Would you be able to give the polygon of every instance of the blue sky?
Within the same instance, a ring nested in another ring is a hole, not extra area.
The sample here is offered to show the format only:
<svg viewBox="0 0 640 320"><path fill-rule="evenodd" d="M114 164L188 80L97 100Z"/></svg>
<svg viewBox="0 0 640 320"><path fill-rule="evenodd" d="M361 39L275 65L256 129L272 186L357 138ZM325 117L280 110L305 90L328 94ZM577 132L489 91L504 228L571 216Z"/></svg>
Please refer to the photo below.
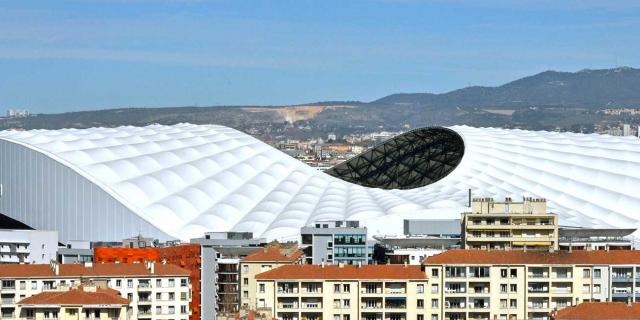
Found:
<svg viewBox="0 0 640 320"><path fill-rule="evenodd" d="M576 71L585 68L606 68L622 65L640 67L640 1L512 1L434 0L304 1L143 0L9 1L0 0L0 110L25 107L33 112L57 112L122 107L209 105L278 105L330 100L354 100L369 101L396 92L444 92L469 85L495 85L546 70Z"/></svg>

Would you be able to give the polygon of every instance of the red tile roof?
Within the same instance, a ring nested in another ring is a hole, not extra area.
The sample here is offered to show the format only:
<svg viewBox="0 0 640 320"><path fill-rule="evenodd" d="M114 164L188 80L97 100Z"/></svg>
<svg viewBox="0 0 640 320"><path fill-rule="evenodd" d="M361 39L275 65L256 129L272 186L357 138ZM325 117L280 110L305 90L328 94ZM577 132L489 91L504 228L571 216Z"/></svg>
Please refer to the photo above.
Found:
<svg viewBox="0 0 640 320"><path fill-rule="evenodd" d="M153 274L148 270L144 263L129 264L119 263L98 263L91 266L86 266L83 264L59 264L59 277L108 277L112 276L133 277L172 276L189 276L191 271L169 264L155 263ZM48 264L38 264L16 265L5 264L0 266L0 277L5 278L15 278L42 277L51 278L56 276L52 267Z"/></svg>
<svg viewBox="0 0 640 320"><path fill-rule="evenodd" d="M630 305L620 302L586 302L574 306L565 308L558 311L555 317L556 320L619 320L640 319L640 303L634 303Z"/></svg>
<svg viewBox="0 0 640 320"><path fill-rule="evenodd" d="M548 252L513 250L463 250L449 250L433 256L427 257L422 264L481 264L485 265L500 264L610 264L614 265L619 264L640 264L640 250L619 250L605 251L601 250L591 251L586 251L582 250L570 252L566 251L556 251L552 253Z"/></svg>
<svg viewBox="0 0 640 320"><path fill-rule="evenodd" d="M243 262L295 262L299 260L303 257L303 253L300 249L283 248L280 244L276 244L265 247L261 250L257 250L246 256L242 261Z"/></svg>
<svg viewBox="0 0 640 320"><path fill-rule="evenodd" d="M286 265L258 274L255 279L343 279L347 280L366 279L388 279L419 280L426 279L426 274L422 271L420 266L411 265L407 266L401 265L364 265L360 267L353 265L325 265L324 267L320 265L298 264Z"/></svg>
<svg viewBox="0 0 640 320"><path fill-rule="evenodd" d="M77 289L71 289L67 291L46 291L21 300L18 304L22 306L33 305L56 305L58 306L67 305L129 305L129 300L118 296L117 291L106 289L98 289L94 292L85 291L84 289L81 288Z"/></svg>

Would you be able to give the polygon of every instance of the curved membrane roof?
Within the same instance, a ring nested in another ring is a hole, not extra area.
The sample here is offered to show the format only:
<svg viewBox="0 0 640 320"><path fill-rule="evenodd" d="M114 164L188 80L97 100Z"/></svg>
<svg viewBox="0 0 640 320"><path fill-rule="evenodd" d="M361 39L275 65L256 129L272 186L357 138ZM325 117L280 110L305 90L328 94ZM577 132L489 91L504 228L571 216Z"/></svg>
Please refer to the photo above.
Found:
<svg viewBox="0 0 640 320"><path fill-rule="evenodd" d="M41 153L81 174L147 222L171 237L186 239L201 236L204 231L253 231L255 236L282 239L298 237L300 227L315 220L328 219L362 220L372 234L401 233L402 218L458 218L468 200L468 188L473 189L474 196L511 197L517 199L524 195L548 198L549 209L560 214L561 224L575 226L640 227L640 192L640 140L636 138L454 126L450 128L464 139L464 155L456 168L438 181L418 188L385 190L357 185L318 171L242 132L224 126L180 124L171 126L162 126L16 131L0 131L0 139L18 144L31 151Z"/></svg>

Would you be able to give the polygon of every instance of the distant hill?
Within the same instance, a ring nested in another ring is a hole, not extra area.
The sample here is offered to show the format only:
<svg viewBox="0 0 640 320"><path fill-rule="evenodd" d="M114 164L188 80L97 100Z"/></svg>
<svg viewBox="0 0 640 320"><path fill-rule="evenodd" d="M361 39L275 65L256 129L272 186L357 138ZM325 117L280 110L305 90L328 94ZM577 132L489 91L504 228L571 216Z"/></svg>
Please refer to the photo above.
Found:
<svg viewBox="0 0 640 320"><path fill-rule="evenodd" d="M543 106L578 107L603 107L608 105L623 106L640 106L640 70L628 67L594 70L585 69L574 73L568 72L547 71L531 76L519 79L497 87L473 86L441 94L423 93L402 93L390 95L372 102L374 104L415 105L443 107L520 107Z"/></svg>

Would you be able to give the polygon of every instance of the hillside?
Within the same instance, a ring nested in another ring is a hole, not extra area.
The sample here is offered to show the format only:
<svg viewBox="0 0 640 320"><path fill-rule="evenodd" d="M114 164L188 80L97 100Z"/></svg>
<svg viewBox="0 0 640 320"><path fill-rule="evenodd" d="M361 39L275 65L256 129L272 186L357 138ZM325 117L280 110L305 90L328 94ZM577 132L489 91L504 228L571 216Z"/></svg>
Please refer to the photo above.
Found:
<svg viewBox="0 0 640 320"><path fill-rule="evenodd" d="M446 107L525 107L542 106L565 107L587 107L591 108L602 107L609 105L622 106L640 106L640 70L628 67L621 68L593 70L586 69L575 73L569 72L546 71L535 75L519 79L497 87L488 87L476 86L464 88L441 94L423 93L407 93L393 94L372 102L378 104L411 105Z"/></svg>

